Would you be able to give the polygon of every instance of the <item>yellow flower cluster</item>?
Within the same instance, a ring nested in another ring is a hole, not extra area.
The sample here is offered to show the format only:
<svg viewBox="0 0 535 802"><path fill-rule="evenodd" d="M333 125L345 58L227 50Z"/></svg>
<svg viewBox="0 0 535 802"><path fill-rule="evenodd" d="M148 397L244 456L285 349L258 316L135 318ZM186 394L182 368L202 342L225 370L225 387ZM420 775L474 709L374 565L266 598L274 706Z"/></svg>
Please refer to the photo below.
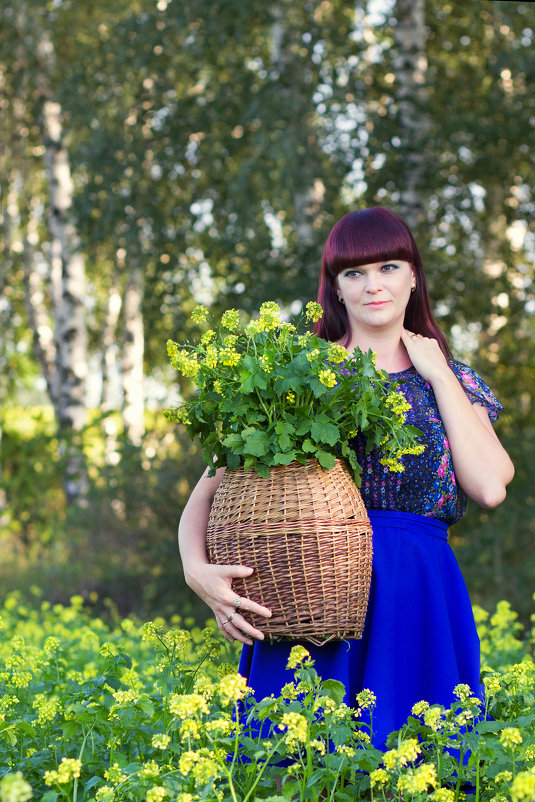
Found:
<svg viewBox="0 0 535 802"><path fill-rule="evenodd" d="M204 785L220 775L220 769L214 759L216 753L206 748L196 751L187 751L183 752L179 759L179 771L185 776L192 776L198 786Z"/></svg>
<svg viewBox="0 0 535 802"><path fill-rule="evenodd" d="M403 424L406 420L406 415L405 413L411 409L411 405L400 390L389 392L386 397L385 402L398 417Z"/></svg>
<svg viewBox="0 0 535 802"><path fill-rule="evenodd" d="M346 349L342 346L333 342L329 347L327 353L327 357L329 360L338 364L344 361L348 357L348 353Z"/></svg>
<svg viewBox="0 0 535 802"><path fill-rule="evenodd" d="M235 673L224 676L219 682L217 687L218 687L219 694L224 704L228 704L231 702L236 702L242 699L247 695L251 693L252 689L247 686L247 679L239 674Z"/></svg>
<svg viewBox="0 0 535 802"><path fill-rule="evenodd" d="M297 690L295 683L286 683L281 689L280 694L282 698L286 700L291 701L296 699L298 695Z"/></svg>
<svg viewBox="0 0 535 802"><path fill-rule="evenodd" d="M232 733L235 729L236 723L229 718L219 717L206 722L206 728L207 732L220 733L224 735L228 735Z"/></svg>
<svg viewBox="0 0 535 802"><path fill-rule="evenodd" d="M0 802L27 802L34 797L31 785L25 780L21 771L16 771L18 772L5 774L0 781Z"/></svg>
<svg viewBox="0 0 535 802"><path fill-rule="evenodd" d="M197 305L191 314L191 318L194 322L198 323L202 323L206 321L208 314L208 310L205 306L201 305Z"/></svg>
<svg viewBox="0 0 535 802"><path fill-rule="evenodd" d="M59 638L52 636L48 636L43 646L43 651L49 656L55 656L59 654L63 651Z"/></svg>
<svg viewBox="0 0 535 802"><path fill-rule="evenodd" d="M320 320L323 315L323 310L320 304L316 302L311 301L306 304L305 313L307 321L315 323Z"/></svg>
<svg viewBox="0 0 535 802"><path fill-rule="evenodd" d="M382 787L390 780L390 776L386 770L382 768L378 768L370 773L370 784L372 788L377 786Z"/></svg>
<svg viewBox="0 0 535 802"><path fill-rule="evenodd" d="M159 734L153 734L151 741L153 747L162 751L166 750L171 740L170 736L166 734L161 733Z"/></svg>
<svg viewBox="0 0 535 802"><path fill-rule="evenodd" d="M241 354L232 347L226 347L219 350L219 359L221 363L225 366L229 366L231 367L235 366L239 363L241 358Z"/></svg>
<svg viewBox="0 0 535 802"><path fill-rule="evenodd" d="M454 802L455 798L455 792L448 788L439 788L429 795L429 799L433 800L433 802Z"/></svg>
<svg viewBox="0 0 535 802"><path fill-rule="evenodd" d="M435 732L437 732L444 727L443 708L436 706L434 706L425 711L423 716L424 720L424 724L429 727Z"/></svg>
<svg viewBox="0 0 535 802"><path fill-rule="evenodd" d="M167 352L172 366L180 372L185 377L189 377L193 378L198 374L199 368L198 358L195 352L190 352L186 349L180 349L175 342L170 339L167 342Z"/></svg>
<svg viewBox="0 0 535 802"><path fill-rule="evenodd" d="M188 739L199 740L202 735L202 731L198 721L191 719L184 719L181 724L180 729L180 734L183 739Z"/></svg>
<svg viewBox="0 0 535 802"><path fill-rule="evenodd" d="M37 721L40 726L42 726L47 723L53 721L61 707L59 700L53 697L48 698L43 694L35 694L33 701L33 707L38 712Z"/></svg>
<svg viewBox="0 0 535 802"><path fill-rule="evenodd" d="M472 696L472 692L470 687L466 684L458 684L453 690L454 695L463 703L464 703Z"/></svg>
<svg viewBox="0 0 535 802"><path fill-rule="evenodd" d="M421 749L416 738L411 738L401 743L398 748L386 752L383 756L383 761L387 770L391 771L401 766L406 766L409 762L413 763L421 753Z"/></svg>
<svg viewBox="0 0 535 802"><path fill-rule="evenodd" d="M296 645L291 649L287 663L286 669L295 669L299 666L303 665L305 667L310 664L310 660L311 658L310 653L303 645Z"/></svg>
<svg viewBox="0 0 535 802"><path fill-rule="evenodd" d="M208 329L207 331L203 333L200 339L201 345L207 347L211 342L216 335L215 331L212 329Z"/></svg>
<svg viewBox="0 0 535 802"><path fill-rule="evenodd" d="M430 706L428 702L423 700L413 705L411 712L414 716L418 717L422 717L427 710L428 710Z"/></svg>
<svg viewBox="0 0 535 802"><path fill-rule="evenodd" d="M167 795L166 789L162 786L154 786L147 791L145 798L145 802L163 802L163 801Z"/></svg>
<svg viewBox="0 0 535 802"><path fill-rule="evenodd" d="M143 764L143 765L139 772L139 776L145 778L152 779L156 777L160 774L161 769L157 762L153 760L150 760Z"/></svg>
<svg viewBox="0 0 535 802"><path fill-rule="evenodd" d="M218 361L218 349L214 346L207 346L205 354L204 363L206 367L212 370L217 367Z"/></svg>
<svg viewBox="0 0 535 802"><path fill-rule="evenodd" d="M500 675L495 673L484 677L485 692L487 696L493 695L497 693L501 688Z"/></svg>
<svg viewBox="0 0 535 802"><path fill-rule="evenodd" d="M127 780L127 775L123 773L117 761L113 766L108 769L104 773L104 778L109 782L116 786L123 782Z"/></svg>
<svg viewBox="0 0 535 802"><path fill-rule="evenodd" d="M391 472L403 472L404 468L403 464L397 459L392 457L384 457L380 459L380 463L385 467Z"/></svg>
<svg viewBox="0 0 535 802"><path fill-rule="evenodd" d="M176 717L182 719L187 719L193 717L198 713L209 714L209 708L205 697L198 693L186 694L179 694L175 693L170 696L169 703L170 712Z"/></svg>
<svg viewBox="0 0 535 802"><path fill-rule="evenodd" d="M318 377L320 382L329 388L334 387L337 383L336 375L333 371L326 369L319 371Z"/></svg>
<svg viewBox="0 0 535 802"><path fill-rule="evenodd" d="M222 317L221 322L222 327L230 331L236 331L239 327L239 311L235 309L229 309L224 312Z"/></svg>
<svg viewBox="0 0 535 802"><path fill-rule="evenodd" d="M519 729L515 727L506 727L501 731L500 736L500 742L507 748L515 749L516 746L522 744L523 740L522 735Z"/></svg>
<svg viewBox="0 0 535 802"><path fill-rule="evenodd" d="M45 784L52 785L55 783L60 784L65 784L76 778L80 777L82 762L78 759L73 759L64 757L61 762L57 770L46 771L44 777Z"/></svg>
<svg viewBox="0 0 535 802"><path fill-rule="evenodd" d="M283 714L281 721L277 727L282 730L287 729L285 739L286 745L293 746L299 743L306 743L307 739L307 732L308 726L306 718L301 714L294 712L290 712Z"/></svg>
<svg viewBox="0 0 535 802"><path fill-rule="evenodd" d="M371 709L375 707L376 703L376 697L373 691L368 689L364 689L356 695L356 699L358 704L361 709Z"/></svg>
<svg viewBox="0 0 535 802"><path fill-rule="evenodd" d="M281 311L279 306L274 302L263 302L260 308L260 320L263 324L264 330L268 331L277 328L281 325L280 313Z"/></svg>
<svg viewBox="0 0 535 802"><path fill-rule="evenodd" d="M522 802L525 800L531 800L535 799L535 769L530 769L526 771L519 772L515 778L510 789L511 799L515 802Z"/></svg>
<svg viewBox="0 0 535 802"><path fill-rule="evenodd" d="M413 795L424 793L430 788L436 788L437 782L437 774L435 764L423 764L415 769L410 770L398 777L397 788L402 794L405 793Z"/></svg>

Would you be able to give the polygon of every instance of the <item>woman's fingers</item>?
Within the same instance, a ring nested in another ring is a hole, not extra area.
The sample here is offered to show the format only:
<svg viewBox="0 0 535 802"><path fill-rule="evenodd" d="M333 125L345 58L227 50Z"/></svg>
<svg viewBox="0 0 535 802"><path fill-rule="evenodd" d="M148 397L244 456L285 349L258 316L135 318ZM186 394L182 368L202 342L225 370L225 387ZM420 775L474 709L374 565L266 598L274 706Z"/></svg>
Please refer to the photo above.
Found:
<svg viewBox="0 0 535 802"><path fill-rule="evenodd" d="M240 565L224 565L203 563L188 574L188 584L206 603L213 611L220 630L229 641L236 640L250 644L255 640L263 640L264 636L262 632L247 621L243 614L251 613L266 618L271 617L271 611L266 607L244 596L240 596L232 587L232 580L239 578L245 578L253 573L253 568Z"/></svg>
<svg viewBox="0 0 535 802"><path fill-rule="evenodd" d="M232 590L232 596L229 600L236 610L245 611L265 617L271 617L272 613L268 608L253 601L245 597L241 597ZM229 578L244 578L253 573L253 569L245 566L232 565L228 566L219 566L225 569Z"/></svg>

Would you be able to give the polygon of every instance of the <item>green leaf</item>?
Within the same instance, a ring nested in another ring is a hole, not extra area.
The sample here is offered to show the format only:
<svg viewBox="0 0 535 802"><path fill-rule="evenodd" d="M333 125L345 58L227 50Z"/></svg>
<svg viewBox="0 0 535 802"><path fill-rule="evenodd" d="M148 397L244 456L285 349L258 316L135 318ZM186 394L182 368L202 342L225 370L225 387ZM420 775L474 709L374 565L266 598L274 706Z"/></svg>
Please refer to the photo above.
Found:
<svg viewBox="0 0 535 802"><path fill-rule="evenodd" d="M320 450L316 452L316 457L321 466L326 470L330 470L334 467L336 462L336 458L333 454L325 452Z"/></svg>
<svg viewBox="0 0 535 802"><path fill-rule="evenodd" d="M326 695L333 699L337 704L341 704L344 700L345 692L345 688L344 684L336 680L332 679L328 679L323 681L322 681L321 685Z"/></svg>
<svg viewBox="0 0 535 802"><path fill-rule="evenodd" d="M249 428L243 430L242 435L244 442L243 449L243 453L259 457L264 455L268 452L270 439L266 432Z"/></svg>
<svg viewBox="0 0 535 802"><path fill-rule="evenodd" d="M295 427L290 423L282 421L278 421L275 427L275 429L278 435L278 441L280 448L284 451L291 448L294 438L290 436L295 434Z"/></svg>
<svg viewBox="0 0 535 802"><path fill-rule="evenodd" d="M302 447L303 451L307 453L315 453L317 449L317 445L309 438L306 438L303 442Z"/></svg>
<svg viewBox="0 0 535 802"><path fill-rule="evenodd" d="M269 466L264 465L259 463L258 463L254 466L256 472L259 477L264 478L269 478L270 471Z"/></svg>
<svg viewBox="0 0 535 802"><path fill-rule="evenodd" d="M326 443L330 445L335 445L340 438L340 433L338 427L328 421L324 416L319 416L314 422L311 427L311 434L313 439L317 442Z"/></svg>
<svg viewBox="0 0 535 802"><path fill-rule="evenodd" d="M296 456L295 451L284 453L278 453L273 456L273 465L288 465L295 460Z"/></svg>
<svg viewBox="0 0 535 802"><path fill-rule="evenodd" d="M87 791L94 787L95 786L103 782L103 779L97 775L95 775L84 784L84 790Z"/></svg>
<svg viewBox="0 0 535 802"><path fill-rule="evenodd" d="M223 438L223 445L231 450L240 449L243 445L243 438L241 434L236 433L232 433Z"/></svg>

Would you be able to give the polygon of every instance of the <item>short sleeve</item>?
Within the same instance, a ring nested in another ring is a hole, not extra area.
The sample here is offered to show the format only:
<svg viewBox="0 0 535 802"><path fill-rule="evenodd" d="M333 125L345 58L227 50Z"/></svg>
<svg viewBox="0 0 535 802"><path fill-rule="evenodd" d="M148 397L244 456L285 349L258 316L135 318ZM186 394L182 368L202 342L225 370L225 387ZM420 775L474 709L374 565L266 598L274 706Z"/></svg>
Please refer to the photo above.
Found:
<svg viewBox="0 0 535 802"><path fill-rule="evenodd" d="M502 405L482 378L471 368L467 365L452 359L450 366L462 385L465 392L472 404L478 403L486 408L491 422L495 422L498 418L500 413L503 409Z"/></svg>

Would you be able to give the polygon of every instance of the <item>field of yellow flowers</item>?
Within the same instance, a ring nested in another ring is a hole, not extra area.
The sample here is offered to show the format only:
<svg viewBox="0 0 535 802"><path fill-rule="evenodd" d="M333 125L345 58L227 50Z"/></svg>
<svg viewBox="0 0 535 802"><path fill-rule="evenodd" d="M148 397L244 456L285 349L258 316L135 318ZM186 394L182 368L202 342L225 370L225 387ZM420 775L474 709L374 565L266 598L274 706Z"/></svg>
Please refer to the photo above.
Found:
<svg viewBox="0 0 535 802"><path fill-rule="evenodd" d="M129 618L108 623L92 614L80 597L74 597L68 607L40 601L36 589L31 602L16 594L6 598L0 612L0 802L23 802L30 800L82 802L122 800L157 802L284 800L454 800L535 800L535 665L532 658L535 632L523 632L507 602L501 602L493 616L476 607L482 646L487 701L484 709L464 685L456 689L457 703L446 711L427 699L417 703L403 728L391 736L388 750L383 754L369 745L369 728L359 720L359 708L374 706L373 694L363 691L350 709L341 702L342 689L337 682L320 680L305 650L296 646L290 658L295 669L295 682L285 687L280 698L257 699L236 672L237 651L223 642L210 626L202 630L182 621L140 623ZM255 738L250 719L267 719L272 723L268 738Z"/></svg>

